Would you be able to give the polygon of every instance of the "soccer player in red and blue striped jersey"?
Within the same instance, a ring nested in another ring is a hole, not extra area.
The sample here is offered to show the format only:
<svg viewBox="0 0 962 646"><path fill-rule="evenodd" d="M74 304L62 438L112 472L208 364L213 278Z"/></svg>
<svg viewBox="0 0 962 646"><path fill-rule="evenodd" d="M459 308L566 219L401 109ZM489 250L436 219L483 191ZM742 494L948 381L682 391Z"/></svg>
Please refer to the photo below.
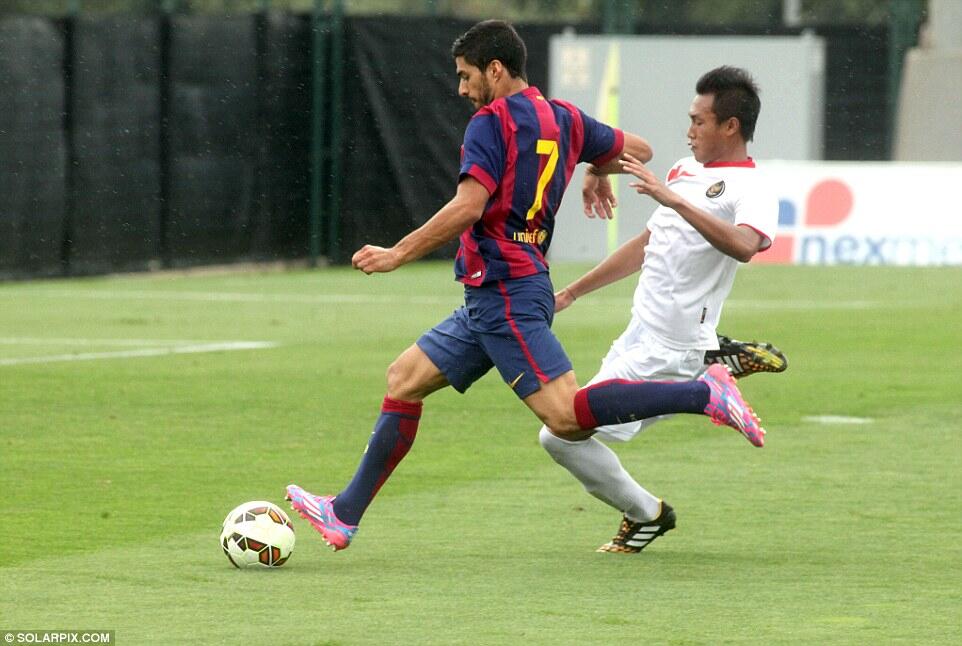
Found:
<svg viewBox="0 0 962 646"><path fill-rule="evenodd" d="M464 284L465 305L419 338L392 363L387 373L387 392L369 444L352 481L337 496L316 496L293 484L286 491L294 509L313 525L335 550L347 548L369 503L409 450L417 431L425 397L449 385L462 393L494 366L514 393L559 437L575 440L590 436L596 426L672 413L712 414L727 404L714 386L701 379L679 383L612 381L579 390L570 361L550 328L555 310L554 294L545 257L555 225L554 217L577 162L587 162L592 174L620 173L623 154L648 162L652 150L644 139L598 122L570 103L547 99L525 80L525 44L509 24L499 21L480 22L456 40L452 48L461 94L478 108L465 131L457 194L426 223L389 248L366 245L351 258L354 267L366 273L389 272L461 236L455 264L455 277ZM725 424L753 423L750 411L736 411Z"/></svg>
<svg viewBox="0 0 962 646"><path fill-rule="evenodd" d="M527 87L519 92L482 106L470 121L464 139L460 177L477 179L490 196L481 218L461 234L455 269L458 280L469 286L478 286L491 281L520 278L549 271L545 256L554 228L554 216L578 162L591 162L599 167L618 157L624 147L624 133L596 121L571 104L558 100L547 100L536 87Z"/></svg>

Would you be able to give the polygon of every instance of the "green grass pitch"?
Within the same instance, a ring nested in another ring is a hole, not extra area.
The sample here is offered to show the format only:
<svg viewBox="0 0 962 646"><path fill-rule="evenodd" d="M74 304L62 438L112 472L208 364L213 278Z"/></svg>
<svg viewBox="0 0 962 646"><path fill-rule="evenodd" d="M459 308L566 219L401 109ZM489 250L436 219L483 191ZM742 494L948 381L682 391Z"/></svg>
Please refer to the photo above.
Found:
<svg viewBox="0 0 962 646"><path fill-rule="evenodd" d="M720 328L734 337L772 340L790 356L788 372L745 379L742 388L769 430L765 449L755 449L736 433L694 416L678 417L617 448L628 470L678 510L678 528L635 557L594 553L615 531L620 516L589 496L538 447L536 420L492 372L463 397L450 390L429 397L415 446L371 507L350 550L330 553L304 521L295 517L298 543L290 562L278 571L244 572L232 569L217 543L225 512L247 499L281 502L285 485L292 481L318 492L336 492L351 477L378 412L387 364L425 329L449 313L461 300L448 263L424 263L372 278L347 269L251 273L134 276L0 284L0 630L67 629L115 630L118 644L949 644L962 635L962 437L962 360L962 268L743 267ZM633 279L577 302L554 323L583 383L627 320ZM272 348L200 353L168 353L187 344L268 341ZM555 285L564 285L586 266L559 265ZM861 424L817 419L825 415L871 420Z"/></svg>

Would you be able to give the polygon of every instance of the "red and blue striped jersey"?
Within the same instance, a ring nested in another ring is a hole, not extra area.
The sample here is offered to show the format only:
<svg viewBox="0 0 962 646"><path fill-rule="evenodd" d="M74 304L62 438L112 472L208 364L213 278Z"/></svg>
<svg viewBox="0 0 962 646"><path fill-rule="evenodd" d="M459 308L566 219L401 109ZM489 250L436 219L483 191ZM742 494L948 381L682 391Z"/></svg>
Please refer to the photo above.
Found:
<svg viewBox="0 0 962 646"><path fill-rule="evenodd" d="M557 209L578 162L606 163L622 151L624 139L623 132L595 120L570 103L558 100L546 100L537 88L529 87L523 91L494 101L477 112L467 125L461 154L460 179L471 176L485 186L490 196L481 219L462 234L455 262L456 279L468 285L477 286L489 281L518 278L548 271L545 256L551 241Z"/></svg>

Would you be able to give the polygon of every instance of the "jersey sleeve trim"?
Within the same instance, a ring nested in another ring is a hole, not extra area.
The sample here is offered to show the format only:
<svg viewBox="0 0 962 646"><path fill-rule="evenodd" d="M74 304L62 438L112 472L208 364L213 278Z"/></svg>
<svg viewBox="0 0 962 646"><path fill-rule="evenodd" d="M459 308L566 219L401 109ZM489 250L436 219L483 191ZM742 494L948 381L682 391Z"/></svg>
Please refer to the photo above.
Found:
<svg viewBox="0 0 962 646"><path fill-rule="evenodd" d="M459 181L469 176L475 179L483 185L490 195L492 196L497 188L497 183L486 170L477 164L473 164L468 168L460 173Z"/></svg>
<svg viewBox="0 0 962 646"><path fill-rule="evenodd" d="M772 239L769 235L757 228L749 224L745 223L740 223L736 226L741 226L746 227L754 231L760 235L763 239L763 246L759 247L759 252L764 252L771 248L772 244Z"/></svg>
<svg viewBox="0 0 962 646"><path fill-rule="evenodd" d="M616 128L612 128L614 135L614 141L610 150L606 153L595 159L590 161L590 163L596 166L601 166L605 164L621 154L624 147L624 132L620 129Z"/></svg>

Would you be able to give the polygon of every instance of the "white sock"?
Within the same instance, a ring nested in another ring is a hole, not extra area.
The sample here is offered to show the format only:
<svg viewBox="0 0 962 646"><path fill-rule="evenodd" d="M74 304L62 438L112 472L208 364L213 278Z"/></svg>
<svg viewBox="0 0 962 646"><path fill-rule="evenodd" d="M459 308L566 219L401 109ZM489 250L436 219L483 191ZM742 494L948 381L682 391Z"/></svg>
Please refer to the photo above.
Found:
<svg viewBox="0 0 962 646"><path fill-rule="evenodd" d="M542 427L539 436L540 443L556 462L565 468L581 482L589 493L636 521L649 520L657 517L661 509L661 501L643 488L625 471L615 453L594 437L581 441L570 441L559 438L550 432L547 427Z"/></svg>

